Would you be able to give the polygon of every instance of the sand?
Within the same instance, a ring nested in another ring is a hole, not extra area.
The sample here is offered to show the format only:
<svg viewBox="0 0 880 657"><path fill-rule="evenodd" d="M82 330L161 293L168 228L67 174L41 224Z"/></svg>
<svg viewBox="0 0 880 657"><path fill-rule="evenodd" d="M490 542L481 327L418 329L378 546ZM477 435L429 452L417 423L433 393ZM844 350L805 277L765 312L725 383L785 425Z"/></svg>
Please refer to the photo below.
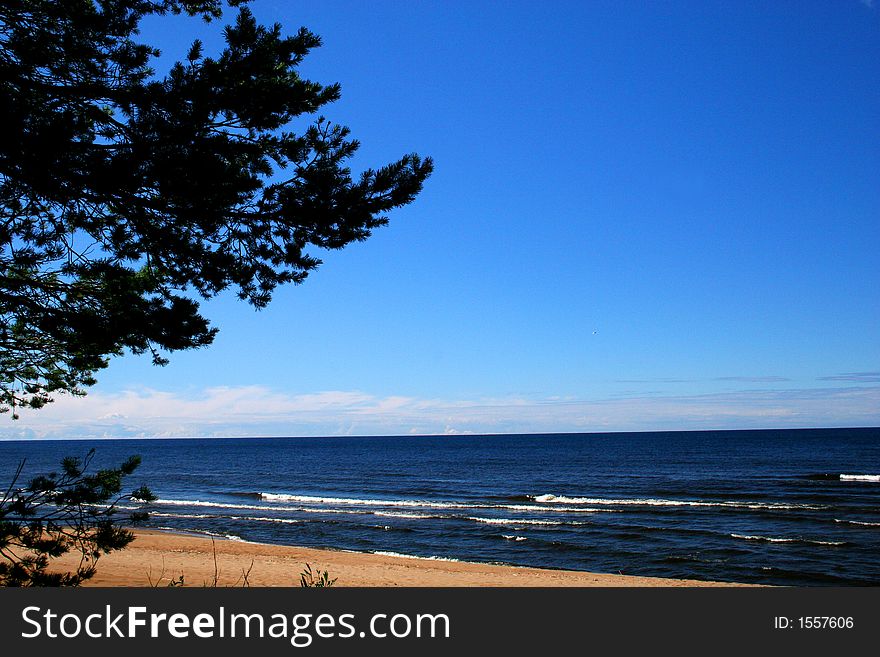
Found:
<svg viewBox="0 0 880 657"><path fill-rule="evenodd" d="M246 577L249 586L299 586L299 575L307 562L313 571L324 570L337 579L335 586L381 587L453 587L464 586L513 587L600 586L633 587L739 586L735 584L519 567L423 559L223 540L212 540L208 537L139 530L133 543L126 549L100 557L96 575L86 586L121 586L136 587L163 586L182 575L186 586L214 585L216 552L216 581L218 586L242 586ZM75 566L74 554L52 562L60 569Z"/></svg>

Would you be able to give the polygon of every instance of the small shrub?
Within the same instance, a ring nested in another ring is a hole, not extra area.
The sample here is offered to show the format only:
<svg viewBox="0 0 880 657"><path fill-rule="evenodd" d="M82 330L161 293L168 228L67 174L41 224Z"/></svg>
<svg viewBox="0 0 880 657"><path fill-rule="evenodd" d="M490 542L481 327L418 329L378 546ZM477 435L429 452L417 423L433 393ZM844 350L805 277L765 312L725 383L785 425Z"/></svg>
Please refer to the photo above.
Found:
<svg viewBox="0 0 880 657"><path fill-rule="evenodd" d="M328 571L322 571L313 572L309 563L305 563L305 568L300 575L300 587L328 587L332 586L336 583L337 578L330 579Z"/></svg>

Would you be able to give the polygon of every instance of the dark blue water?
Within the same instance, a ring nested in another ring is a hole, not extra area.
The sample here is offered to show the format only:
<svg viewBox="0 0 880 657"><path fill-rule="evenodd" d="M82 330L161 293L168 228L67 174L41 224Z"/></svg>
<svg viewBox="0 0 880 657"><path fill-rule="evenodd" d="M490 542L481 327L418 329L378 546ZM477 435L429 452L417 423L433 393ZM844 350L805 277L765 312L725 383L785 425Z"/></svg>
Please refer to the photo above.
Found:
<svg viewBox="0 0 880 657"><path fill-rule="evenodd" d="M0 442L0 481L5 482L23 457L31 474L55 467L62 456L82 454L96 446L98 467L115 465L130 454L142 454L143 464L131 480L132 488L146 482L159 497L150 525L257 541L463 560L629 574L796 585L880 585L880 429L823 429L819 430L502 436Z"/></svg>

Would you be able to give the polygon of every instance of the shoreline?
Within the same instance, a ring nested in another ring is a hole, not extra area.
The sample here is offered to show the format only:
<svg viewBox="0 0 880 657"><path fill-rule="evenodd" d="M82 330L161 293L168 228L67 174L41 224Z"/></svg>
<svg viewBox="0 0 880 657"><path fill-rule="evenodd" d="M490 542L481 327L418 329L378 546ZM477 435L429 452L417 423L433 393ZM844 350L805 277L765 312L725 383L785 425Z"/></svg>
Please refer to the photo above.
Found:
<svg viewBox="0 0 880 657"><path fill-rule="evenodd" d="M100 587L164 587L183 574L185 586L214 586L240 586L265 587L298 587L300 574L308 563L314 571L329 571L329 578L338 578L335 586L344 587L677 587L755 586L747 584L613 574L502 565L432 558L277 545L158 530L136 530L134 541L125 549L102 556L97 563L97 573L83 586ZM52 571L74 568L79 555L69 553L52 562Z"/></svg>

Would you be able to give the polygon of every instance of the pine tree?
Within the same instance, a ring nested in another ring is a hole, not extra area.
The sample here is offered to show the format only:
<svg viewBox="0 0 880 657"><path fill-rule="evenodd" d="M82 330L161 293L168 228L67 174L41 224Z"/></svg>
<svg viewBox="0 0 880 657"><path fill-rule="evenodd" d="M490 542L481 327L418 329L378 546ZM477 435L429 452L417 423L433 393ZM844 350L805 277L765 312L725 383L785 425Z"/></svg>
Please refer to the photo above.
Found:
<svg viewBox="0 0 880 657"><path fill-rule="evenodd" d="M340 97L340 88L303 79L296 70L308 53L322 42L306 28L286 37L280 25L260 26L246 6L239 7L236 21L225 28L225 48L213 58L205 55L200 41L162 77L150 69L159 50L138 40L138 25L145 16L201 15L207 22L222 17L223 0L5 0L0 6L0 300L0 410L43 406L58 390L81 395L112 356L125 352L150 353L155 364L165 364L167 352L209 345L217 331L199 311L199 302L230 288L256 308L266 306L278 284L301 283L321 262L316 251L342 248L388 222L384 213L413 201L432 169L432 161L412 153L393 163L354 175L346 164L359 147L347 128L324 119L318 111ZM307 126L294 133L293 122Z"/></svg>
<svg viewBox="0 0 880 657"><path fill-rule="evenodd" d="M145 520L148 515L136 506L155 499L148 487L141 487L127 494L122 494L123 479L133 473L140 463L140 458L135 456L128 459L117 468L103 469L88 473L95 451L91 449L84 459L69 457L62 460L60 471L34 477L25 487L16 487L26 463L20 464L8 488L0 499L0 586L77 586L94 575L99 556L125 548L134 538L132 532L121 525L118 516L120 502L135 503L136 507L125 519L129 524ZM73 572L50 571L51 560L73 550L80 553L80 561Z"/></svg>

